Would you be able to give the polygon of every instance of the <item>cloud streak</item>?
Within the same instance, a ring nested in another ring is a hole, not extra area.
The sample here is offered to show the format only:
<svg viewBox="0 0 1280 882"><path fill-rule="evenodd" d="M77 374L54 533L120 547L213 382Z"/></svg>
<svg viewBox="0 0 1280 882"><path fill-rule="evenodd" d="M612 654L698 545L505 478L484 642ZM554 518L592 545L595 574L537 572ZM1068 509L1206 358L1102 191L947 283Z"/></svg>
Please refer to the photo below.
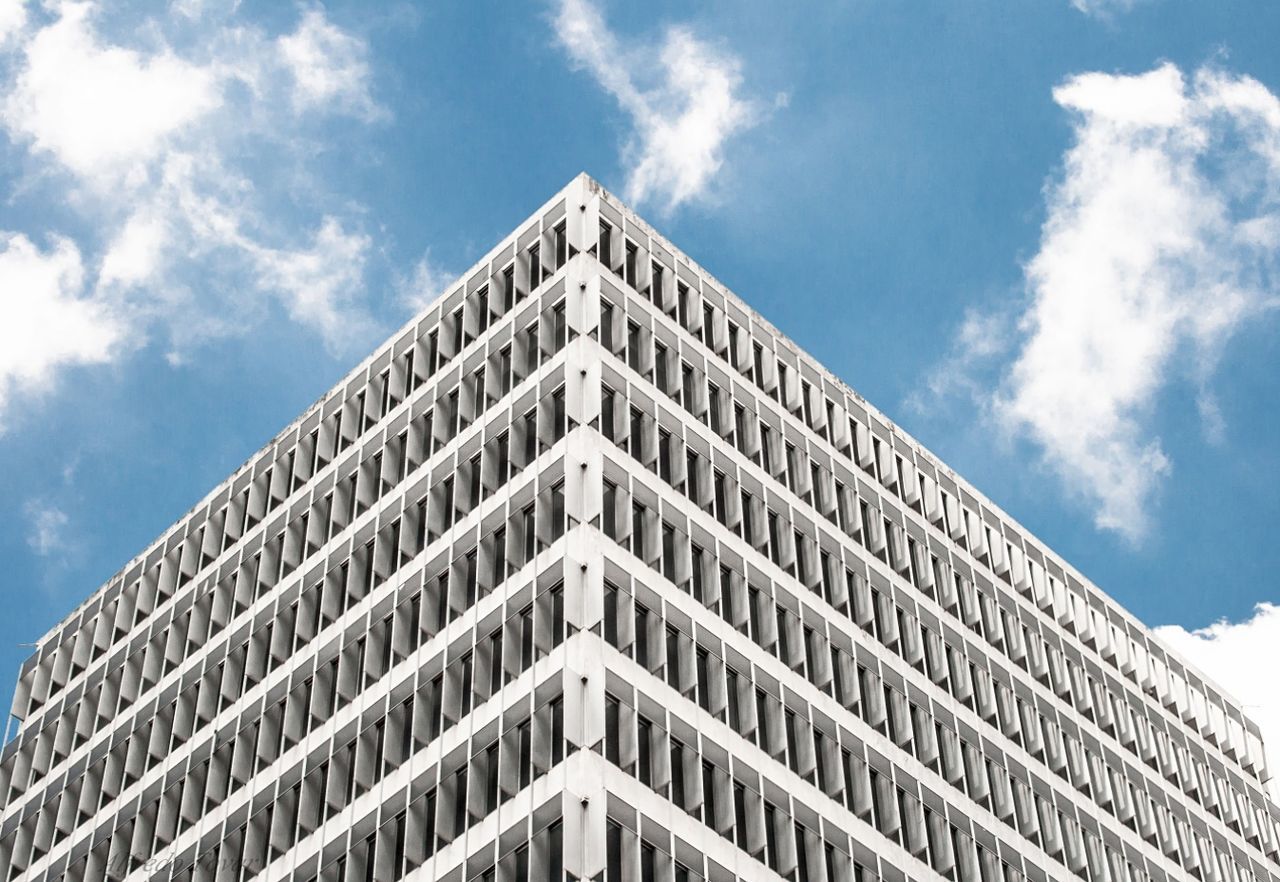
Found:
<svg viewBox="0 0 1280 882"><path fill-rule="evenodd" d="M622 156L627 169L626 196L635 203L653 203L666 212L707 195L724 163L725 144L729 139L756 124L762 116L756 101L742 95L742 65L737 57L697 37L688 27L668 27L659 46L625 50L590 0L561 0L555 19L556 38L574 66L589 72L631 119L633 130Z"/></svg>

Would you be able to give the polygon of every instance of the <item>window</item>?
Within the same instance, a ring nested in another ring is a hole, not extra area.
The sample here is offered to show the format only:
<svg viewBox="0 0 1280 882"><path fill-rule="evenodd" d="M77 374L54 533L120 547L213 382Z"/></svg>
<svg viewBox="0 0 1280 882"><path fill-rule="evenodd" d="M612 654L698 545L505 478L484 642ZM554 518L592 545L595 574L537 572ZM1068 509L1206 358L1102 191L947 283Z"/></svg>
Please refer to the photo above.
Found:
<svg viewBox="0 0 1280 882"><path fill-rule="evenodd" d="M626 242L625 246L624 277L627 284L634 288L637 286L637 246L630 242Z"/></svg>
<svg viewBox="0 0 1280 882"><path fill-rule="evenodd" d="M476 293L475 299L477 318L477 327L480 334L486 331L490 323L489 294L488 287L486 286L479 289Z"/></svg>
<svg viewBox="0 0 1280 882"><path fill-rule="evenodd" d="M672 484L673 468L673 440L670 432L660 428L659 433L659 469L660 477L668 484Z"/></svg>
<svg viewBox="0 0 1280 882"><path fill-rule="evenodd" d="M556 352L564 348L567 343L567 332L566 309L563 301L554 306L552 311L553 331L553 339Z"/></svg>
<svg viewBox="0 0 1280 882"><path fill-rule="evenodd" d="M668 626L665 633L666 653L666 679L669 686L679 691L680 687L680 646L679 633L675 628Z"/></svg>
<svg viewBox="0 0 1280 882"><path fill-rule="evenodd" d="M617 515L617 486L610 481L604 480L602 512L602 528L606 536L617 541L618 536Z"/></svg>
<svg viewBox="0 0 1280 882"><path fill-rule="evenodd" d="M503 636L500 628L489 637L490 651L490 677L489 690L491 695L497 693L503 685L503 665L502 661L503 647Z"/></svg>
<svg viewBox="0 0 1280 882"><path fill-rule="evenodd" d="M628 322L627 335L627 362L630 367L637 372L641 372L641 353L640 330L639 325L633 322Z"/></svg>
<svg viewBox="0 0 1280 882"><path fill-rule="evenodd" d="M504 312L509 312L514 306L517 292L515 291L514 278L514 266L509 266L503 271L502 278L502 299Z"/></svg>
<svg viewBox="0 0 1280 882"><path fill-rule="evenodd" d="M615 428L616 416L615 412L614 391L606 386L602 386L600 429L603 436L611 442L618 443L619 439L616 437Z"/></svg>
<svg viewBox="0 0 1280 882"><path fill-rule="evenodd" d="M685 808L687 801L685 786L684 757L684 749L682 744L673 737L670 743L670 762L672 793L671 801L678 807Z"/></svg>
<svg viewBox="0 0 1280 882"><path fill-rule="evenodd" d="M638 762L638 776L641 783L649 787L653 787L652 762L652 724L641 716L638 720L637 752Z"/></svg>
<svg viewBox="0 0 1280 882"><path fill-rule="evenodd" d="M717 469L713 476L713 481L715 514L717 518L722 524L727 525L727 496L726 479L724 474Z"/></svg>
<svg viewBox="0 0 1280 882"><path fill-rule="evenodd" d="M541 283L543 279L541 260L541 251L540 244L536 242L529 247L527 252L529 265L530 277L530 286L531 290L536 289Z"/></svg>
<svg viewBox="0 0 1280 882"><path fill-rule="evenodd" d="M565 222L562 222L553 229L553 241L555 265L557 269L561 267L566 263L568 254L568 247Z"/></svg>
<svg viewBox="0 0 1280 882"><path fill-rule="evenodd" d="M460 307L453 315L451 324L452 336L453 354L456 355L462 351L464 343L463 331L464 333L463 312Z"/></svg>
<svg viewBox="0 0 1280 882"><path fill-rule="evenodd" d="M621 766L621 745L620 741L621 719L621 712L619 700L611 695L606 695L605 755L607 760L616 765Z"/></svg>
<svg viewBox="0 0 1280 882"><path fill-rule="evenodd" d="M600 261L608 266L612 247L612 240L613 232L612 227L602 221L600 225L597 256Z"/></svg>
<svg viewBox="0 0 1280 882"><path fill-rule="evenodd" d="M523 563L527 563L535 557L536 548L535 505L529 504L522 512L523 551L524 555Z"/></svg>
<svg viewBox="0 0 1280 882"><path fill-rule="evenodd" d="M730 727L741 734L742 730L742 725L739 702L739 676L734 669L726 667L726 688L728 719Z"/></svg>
<svg viewBox="0 0 1280 882"><path fill-rule="evenodd" d="M706 649L698 648L696 652L696 668L697 694L698 704L705 710L711 712L711 695L710 662L709 653Z"/></svg>
<svg viewBox="0 0 1280 882"><path fill-rule="evenodd" d="M565 389L561 387L552 393L551 399L552 403L553 443L564 437L567 432L567 415L565 403Z"/></svg>
<svg viewBox="0 0 1280 882"><path fill-rule="evenodd" d="M530 464L537 458L538 452L537 408L524 415L524 460L526 465Z"/></svg>
<svg viewBox="0 0 1280 882"><path fill-rule="evenodd" d="M714 768L711 763L704 761L702 765L703 791L703 820L706 825L715 828L717 813L717 805Z"/></svg>
<svg viewBox="0 0 1280 882"><path fill-rule="evenodd" d="M643 505L633 502L632 509L632 525L631 548L632 553L643 559L645 555L645 519L646 511Z"/></svg>
<svg viewBox="0 0 1280 882"><path fill-rule="evenodd" d="M642 667L649 669L650 665L648 629L649 631L649 613L646 607L637 602L634 606L634 651L635 661Z"/></svg>
<svg viewBox="0 0 1280 882"><path fill-rule="evenodd" d="M671 525L664 522L662 526L662 570L664 578L672 582L676 582L676 541L675 530Z"/></svg>
<svg viewBox="0 0 1280 882"><path fill-rule="evenodd" d="M608 351L612 353L615 349L615 342L613 333L614 307L602 298L599 330L600 344Z"/></svg>
<svg viewBox="0 0 1280 882"><path fill-rule="evenodd" d="M523 789L531 784L532 772L532 735L531 722L526 719L517 727L518 755L518 787Z"/></svg>
<svg viewBox="0 0 1280 882"><path fill-rule="evenodd" d="M511 467L510 462L510 431L505 431L496 439L495 462L495 486L500 487L509 480Z"/></svg>
<svg viewBox="0 0 1280 882"><path fill-rule="evenodd" d="M604 638L612 647L618 648L619 644L618 624L619 608L619 588L606 580L605 585L603 622Z"/></svg>
<svg viewBox="0 0 1280 882"><path fill-rule="evenodd" d="M461 708L460 715L464 716L470 713L472 707L473 691L473 675L474 661L472 653L468 652L462 659L459 665L460 693Z"/></svg>
<svg viewBox="0 0 1280 882"><path fill-rule="evenodd" d="M696 599L705 603L706 595L706 588L703 571L705 564L703 548L691 543L691 570L692 592Z"/></svg>
<svg viewBox="0 0 1280 882"><path fill-rule="evenodd" d="M735 780L733 785L735 842L738 848L744 851L748 851L747 836L746 789L743 784Z"/></svg>

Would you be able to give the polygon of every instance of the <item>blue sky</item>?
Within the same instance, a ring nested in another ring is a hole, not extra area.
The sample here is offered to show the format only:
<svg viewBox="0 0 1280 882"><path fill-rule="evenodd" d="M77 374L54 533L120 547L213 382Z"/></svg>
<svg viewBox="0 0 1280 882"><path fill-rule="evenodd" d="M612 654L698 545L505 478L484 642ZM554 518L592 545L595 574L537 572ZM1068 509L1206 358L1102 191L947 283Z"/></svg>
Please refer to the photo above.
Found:
<svg viewBox="0 0 1280 882"><path fill-rule="evenodd" d="M345 373L367 351L579 170L596 176L807 349L1094 580L1239 695L1266 724L1280 725L1280 711L1259 673L1280 664L1280 542L1277 352L1280 234L1280 5L1108 0L899 4L882 0L783 7L769 3L649 4L572 0L527 4L289 4L195 0L147 4L0 1L0 600L0 674L11 676L38 637Z"/></svg>

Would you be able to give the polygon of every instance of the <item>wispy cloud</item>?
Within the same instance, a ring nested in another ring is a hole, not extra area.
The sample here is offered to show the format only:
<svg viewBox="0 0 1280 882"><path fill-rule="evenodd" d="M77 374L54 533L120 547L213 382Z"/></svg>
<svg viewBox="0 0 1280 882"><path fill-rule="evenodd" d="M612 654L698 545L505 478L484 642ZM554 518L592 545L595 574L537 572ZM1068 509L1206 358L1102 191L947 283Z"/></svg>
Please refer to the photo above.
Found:
<svg viewBox="0 0 1280 882"><path fill-rule="evenodd" d="M307 10L297 30L277 40L283 58L294 80L294 102L301 109L339 109L357 116L374 117L381 112L370 94L370 74L365 43L329 22L321 8Z"/></svg>
<svg viewBox="0 0 1280 882"><path fill-rule="evenodd" d="M1103 19L1110 19L1117 15L1128 12L1147 0L1071 0L1071 6L1080 12L1093 17Z"/></svg>
<svg viewBox="0 0 1280 882"><path fill-rule="evenodd" d="M1280 234L1280 102L1258 81L1205 67L1189 79L1168 63L1145 74L1129 76L1091 73L1073 77L1054 91L1055 101L1072 115L1075 141L1064 157L1063 172L1047 189L1047 213L1037 254L1024 266L1028 299L991 324L981 357L966 360L975 323L970 317L957 340L954 367L963 373L985 358L999 378L978 389L979 403L1010 436L1030 440L1067 488L1091 506L1098 527L1140 542L1150 524L1154 496L1173 466L1153 428L1157 397L1175 379L1188 380L1201 389L1195 406L1211 439L1221 439L1224 428L1209 385L1221 353L1244 323L1276 305L1273 282Z"/></svg>
<svg viewBox="0 0 1280 882"><path fill-rule="evenodd" d="M1280 694L1275 687L1275 672L1280 669L1280 606L1268 602L1257 605L1252 618L1239 622L1220 621L1205 628L1189 631L1179 626L1166 626L1155 629L1155 633L1172 648L1182 654L1233 695L1245 708L1247 714L1260 725L1268 752L1268 766L1273 775L1280 773Z"/></svg>
<svg viewBox="0 0 1280 882"><path fill-rule="evenodd" d="M0 356L0 418L13 404L12 390L39 393L62 365L113 360L150 337L160 337L176 361L190 348L252 327L274 300L286 315L317 332L335 352L349 346L371 322L362 302L363 269L371 241L358 220L329 211L316 218L297 205L264 198L258 176L271 169L271 156L305 176L306 148L290 146L304 115L339 113L367 119L375 115L365 43L329 21L319 6L306 10L293 31L274 37L234 21L201 22L201 40L181 53L163 39L167 30L190 26L191 9L183 8L147 21L138 32L138 45L106 36L98 21L107 13L92 2L50 4L38 23L19 23L4 66L11 76L0 84L0 123L14 144L27 150L32 166L21 196L41 196L76 216L88 232L69 239L52 229L3 232L6 251L0 264L0 333L19 334L33 319L56 320ZM244 164L246 142L258 148L254 167ZM308 204L324 199L320 191L303 194ZM30 243L47 240L54 245L42 252Z"/></svg>
<svg viewBox="0 0 1280 882"><path fill-rule="evenodd" d="M735 55L696 36L688 27L668 27L660 45L625 49L590 0L561 0L555 20L556 36L574 66L587 70L631 118L634 130L622 156L627 168L626 196L637 202L651 202L668 211L707 194L724 162L724 147L730 138L757 123L762 115L758 102L743 95L741 62Z"/></svg>
<svg viewBox="0 0 1280 882"><path fill-rule="evenodd" d="M398 280L397 289L401 303L415 313L424 309L442 295L447 287L457 278L457 273L449 270L438 264L428 249L416 263L411 274Z"/></svg>
<svg viewBox="0 0 1280 882"><path fill-rule="evenodd" d="M67 552L69 518L62 510L44 500L30 500L24 508L28 521L27 544L40 557L46 557Z"/></svg>

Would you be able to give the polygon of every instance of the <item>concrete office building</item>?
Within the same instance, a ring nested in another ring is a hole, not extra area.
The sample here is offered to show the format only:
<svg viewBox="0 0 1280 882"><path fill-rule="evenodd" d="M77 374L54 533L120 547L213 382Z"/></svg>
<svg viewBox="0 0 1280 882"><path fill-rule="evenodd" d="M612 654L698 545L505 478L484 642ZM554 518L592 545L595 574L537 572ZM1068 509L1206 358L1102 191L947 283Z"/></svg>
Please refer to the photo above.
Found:
<svg viewBox="0 0 1280 882"><path fill-rule="evenodd" d="M1280 809L1266 797L1262 740L1240 706L1152 638L1148 630L584 175L574 180L456 284L46 636L22 671L12 711L21 724L0 758L0 869L7 880L479 880L625 880L629 882L895 880L1151 882L1280 880Z"/></svg>

